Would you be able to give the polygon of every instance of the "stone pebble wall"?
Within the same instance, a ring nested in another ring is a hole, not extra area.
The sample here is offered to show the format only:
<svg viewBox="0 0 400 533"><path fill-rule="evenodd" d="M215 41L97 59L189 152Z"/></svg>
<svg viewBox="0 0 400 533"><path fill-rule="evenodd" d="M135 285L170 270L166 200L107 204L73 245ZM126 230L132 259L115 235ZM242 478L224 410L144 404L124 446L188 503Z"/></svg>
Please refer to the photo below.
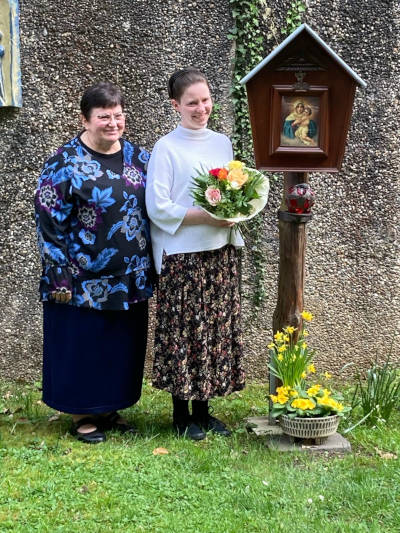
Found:
<svg viewBox="0 0 400 533"><path fill-rule="evenodd" d="M56 148L79 131L79 100L83 90L95 81L109 79L121 85L127 99L128 137L150 150L156 139L177 125L177 117L170 106L165 88L168 77L175 69L188 65L198 66L209 75L215 98L221 107L215 122L219 130L230 134L233 119L229 96L233 50L231 42L226 37L232 21L228 0L209 2L167 0L162 2L145 0L53 0L20 0L21 60L24 103L22 110L0 109L0 278L2 293L0 309L0 378L32 380L41 376L41 309L37 295L37 282L40 270L33 219L32 199L37 177L44 160ZM306 21L368 84L368 89L358 92L343 168L339 174L311 174L311 182L317 194L314 220L307 228L305 307L317 315L311 329L313 345L317 350L320 365L334 372L350 359L358 367L365 367L376 352L383 355L398 324L399 294L399 237L398 233L399 189L398 183L399 157L397 134L399 118L398 15L394 3L381 0L321 2L309 1ZM282 187L282 176L272 185L270 204L264 215L267 298L258 316L254 315L248 294L254 271L248 256L244 262L244 314L246 362L250 378L266 380L266 351L276 299L279 245L276 218ZM266 4L262 19L266 55L282 40L279 31L291 2L281 0Z"/></svg>

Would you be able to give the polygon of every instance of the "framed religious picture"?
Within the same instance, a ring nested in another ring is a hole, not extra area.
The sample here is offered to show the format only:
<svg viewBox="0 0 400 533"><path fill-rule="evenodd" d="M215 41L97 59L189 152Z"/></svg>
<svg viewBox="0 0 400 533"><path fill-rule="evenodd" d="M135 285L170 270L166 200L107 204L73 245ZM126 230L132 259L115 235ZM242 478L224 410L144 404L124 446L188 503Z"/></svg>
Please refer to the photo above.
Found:
<svg viewBox="0 0 400 533"><path fill-rule="evenodd" d="M273 86L271 107L272 113L270 125L271 129L270 136L271 142L270 155L281 153L299 153L320 155L327 155L328 151L328 88L320 86L310 86L304 91L294 91L292 86Z"/></svg>

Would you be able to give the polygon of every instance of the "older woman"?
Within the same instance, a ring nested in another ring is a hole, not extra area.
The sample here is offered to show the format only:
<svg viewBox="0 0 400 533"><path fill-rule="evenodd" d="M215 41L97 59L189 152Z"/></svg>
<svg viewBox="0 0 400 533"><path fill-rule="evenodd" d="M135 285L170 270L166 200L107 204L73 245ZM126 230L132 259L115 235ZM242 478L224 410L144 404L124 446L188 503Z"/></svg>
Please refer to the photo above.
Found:
<svg viewBox="0 0 400 533"><path fill-rule="evenodd" d="M44 352L43 357L43 401L51 407L72 415L73 423L71 432L81 441L95 443L105 441L105 430L114 429L124 432L136 430L116 412L137 402L141 393L148 314L148 300L152 295L152 266L149 224L144 204L145 170L149 154L144 150L122 138L125 127L124 100L118 86L105 82L96 84L85 91L81 100L83 131L60 148L44 165L35 195L35 206L39 246L43 269L40 286L40 296L43 303Z"/></svg>

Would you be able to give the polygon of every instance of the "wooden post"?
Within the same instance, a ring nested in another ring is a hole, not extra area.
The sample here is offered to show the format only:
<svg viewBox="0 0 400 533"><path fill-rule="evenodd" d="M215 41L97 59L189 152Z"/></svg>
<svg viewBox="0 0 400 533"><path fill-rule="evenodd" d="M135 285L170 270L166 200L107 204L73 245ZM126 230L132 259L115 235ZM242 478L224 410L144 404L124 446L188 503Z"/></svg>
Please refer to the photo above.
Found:
<svg viewBox="0 0 400 533"><path fill-rule="evenodd" d="M301 313L303 310L304 268L305 242L306 244L305 223L299 223L284 220L280 216L279 223L280 257L277 304L273 316L273 334L284 327L289 325L297 328L297 333L302 325ZM308 173L284 172L284 189L280 211L287 211L285 199L288 189L292 186L301 183L308 183ZM269 379L270 393L275 394L279 381L269 372ZM270 417L269 422L274 424L275 420ZM293 338L296 342L296 331Z"/></svg>

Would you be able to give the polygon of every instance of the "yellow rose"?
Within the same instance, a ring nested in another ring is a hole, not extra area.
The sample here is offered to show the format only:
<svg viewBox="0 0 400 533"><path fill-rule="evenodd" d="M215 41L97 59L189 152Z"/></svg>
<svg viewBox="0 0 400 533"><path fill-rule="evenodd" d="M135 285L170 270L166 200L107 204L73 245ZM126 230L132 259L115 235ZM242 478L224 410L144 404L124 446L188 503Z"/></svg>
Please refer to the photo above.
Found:
<svg viewBox="0 0 400 533"><path fill-rule="evenodd" d="M237 160L232 160L232 161L228 163L228 166L229 170L240 169L242 169L244 165L245 164Z"/></svg>

